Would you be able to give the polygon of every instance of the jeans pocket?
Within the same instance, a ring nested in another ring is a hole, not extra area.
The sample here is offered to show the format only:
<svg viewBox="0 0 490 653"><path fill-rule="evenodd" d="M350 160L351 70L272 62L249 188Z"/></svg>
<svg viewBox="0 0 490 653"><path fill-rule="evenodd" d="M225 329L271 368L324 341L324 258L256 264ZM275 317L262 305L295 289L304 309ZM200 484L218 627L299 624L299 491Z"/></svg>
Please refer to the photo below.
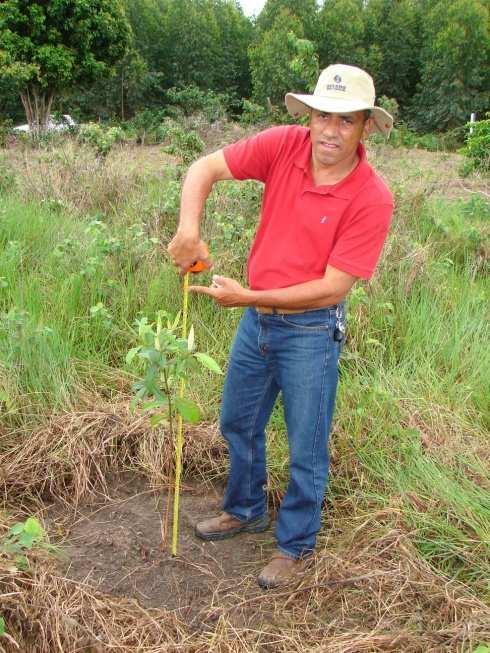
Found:
<svg viewBox="0 0 490 653"><path fill-rule="evenodd" d="M328 332L331 327L331 318L329 312L322 310L317 311L311 311L303 313L281 314L281 320L284 325L302 331L323 331Z"/></svg>

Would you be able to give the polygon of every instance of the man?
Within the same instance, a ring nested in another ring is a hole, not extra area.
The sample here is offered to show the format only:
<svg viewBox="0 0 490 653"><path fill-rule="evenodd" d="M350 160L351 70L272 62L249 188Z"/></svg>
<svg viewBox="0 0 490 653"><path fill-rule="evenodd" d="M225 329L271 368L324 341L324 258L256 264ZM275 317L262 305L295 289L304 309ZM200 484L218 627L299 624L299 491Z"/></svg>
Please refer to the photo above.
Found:
<svg viewBox="0 0 490 653"><path fill-rule="evenodd" d="M372 78L359 68L338 64L327 67L321 74L313 95L286 94L287 110L296 117L309 112L309 128L294 125L272 128L204 157L191 166L183 185L179 227L167 251L183 273L198 259L211 266L206 244L200 239L199 224L204 205L215 181L231 179L258 179L265 184L260 221L248 261L248 289L233 279L214 275L211 287L193 286L190 290L207 294L223 307L246 307L232 347L222 400L221 429L229 447L230 467L222 514L197 524L195 534L206 540L221 540L242 532L261 532L269 526L265 492L266 479L265 428L278 393L282 392L289 447L289 483L278 514L276 533L278 549L257 579L263 588L275 587L294 578L304 559L314 550L328 474L328 437L334 409L338 370L337 366L344 329L343 300L358 278L371 278L387 233L393 209L392 195L367 162L361 140L374 128L387 136L392 126L392 117L374 104L375 94Z"/></svg>

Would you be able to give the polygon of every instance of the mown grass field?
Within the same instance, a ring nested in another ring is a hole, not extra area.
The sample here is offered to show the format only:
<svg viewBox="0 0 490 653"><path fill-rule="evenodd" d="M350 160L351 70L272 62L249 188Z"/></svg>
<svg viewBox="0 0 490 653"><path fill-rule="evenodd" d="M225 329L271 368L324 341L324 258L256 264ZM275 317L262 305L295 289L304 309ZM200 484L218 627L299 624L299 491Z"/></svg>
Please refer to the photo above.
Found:
<svg viewBox="0 0 490 653"><path fill-rule="evenodd" d="M374 281L355 287L348 301L349 332L341 363L341 380L331 448L332 472L315 570L294 592L267 595L269 613L266 619L257 598L251 623L225 611L196 631L174 612L147 611L63 579L56 570L56 558L36 548L28 553L29 568L20 571L0 544L0 612L10 639L0 638L6 650L39 651L324 651L328 652L389 651L472 651L490 641L490 493L488 455L490 379L488 258L490 213L488 186L479 176L459 179L457 155L371 146L370 158L390 184L398 204L390 237ZM55 496L73 502L103 487L106 474L119 469L142 472L156 488L168 482L161 462L173 454L166 433L151 430L145 416L128 412L133 376L125 364L125 355L135 342L134 320L143 314L153 320L157 310L179 311L182 285L164 253L176 223L181 175L177 159L164 155L159 147L120 146L104 158L70 140L37 151L18 146L0 154L0 477L3 488L0 539L13 521L34 513L43 520L43 506ZM259 184L227 182L215 188L207 207L203 231L212 246L216 272L243 279L245 258L256 224L261 192ZM198 438L187 438L184 461L186 475L221 482L226 474L226 453L211 427L218 415L221 379L203 372L190 383L189 393L202 409L205 421ZM199 349L210 353L223 367L240 311L218 309L205 297L193 296L190 309ZM287 479L287 450L280 406L272 417L269 435L270 495L277 500ZM224 141L237 137L230 127L221 137Z"/></svg>

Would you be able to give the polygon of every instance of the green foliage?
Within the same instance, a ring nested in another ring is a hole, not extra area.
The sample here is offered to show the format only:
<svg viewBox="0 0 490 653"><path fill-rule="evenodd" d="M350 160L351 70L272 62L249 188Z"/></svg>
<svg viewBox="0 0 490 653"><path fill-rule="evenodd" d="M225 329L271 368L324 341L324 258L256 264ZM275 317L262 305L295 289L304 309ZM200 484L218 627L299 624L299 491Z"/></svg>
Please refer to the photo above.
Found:
<svg viewBox="0 0 490 653"><path fill-rule="evenodd" d="M4 157L0 156L0 195L5 192L14 190L16 185L16 179L14 174L11 168Z"/></svg>
<svg viewBox="0 0 490 653"><path fill-rule="evenodd" d="M0 148L4 148L7 146L9 138L10 138L12 133L11 129L13 124L10 119L0 119Z"/></svg>
<svg viewBox="0 0 490 653"><path fill-rule="evenodd" d="M81 126L78 133L78 138L80 142L88 144L95 148L98 153L102 156L106 156L115 144L124 140L125 135L123 130L119 127L105 127L97 123L88 123Z"/></svg>
<svg viewBox="0 0 490 653"><path fill-rule="evenodd" d="M476 649L473 650L472 653L490 653L490 645L484 644L479 644Z"/></svg>
<svg viewBox="0 0 490 653"><path fill-rule="evenodd" d="M284 95L288 90L307 91L316 81L318 74L318 61L313 43L303 38L303 29L299 20L284 8L277 16L272 25L271 29L263 32L258 42L250 48L249 52L253 89L253 100L261 104L283 105Z"/></svg>
<svg viewBox="0 0 490 653"><path fill-rule="evenodd" d="M302 0L300 3L295 0L267 0L257 19L257 29L259 38L263 33L272 29L275 22L280 14L285 11L294 17L301 24L302 30L307 39L316 41L318 36L317 31L317 5L316 0Z"/></svg>
<svg viewBox="0 0 490 653"><path fill-rule="evenodd" d="M221 375L221 370L215 360L206 354L194 351L194 331L192 327L187 338L179 337L176 332L180 327L180 313L175 317L161 310L157 315L157 322L150 324L145 316L136 321L139 343L126 354L126 365L135 367L138 372L143 371L144 376L133 385L135 397L132 403L133 407L142 402L143 409L153 411L150 420L152 425L156 426L168 420L170 432L174 432L174 419L176 411L186 422L197 423L200 418L199 408L194 402L178 394L181 382L187 380L192 372L197 373L201 367Z"/></svg>
<svg viewBox="0 0 490 653"><path fill-rule="evenodd" d="M171 143L163 148L168 153L179 157L184 165L188 165L204 150L204 143L195 131L188 130L173 121L168 121L166 128L166 135Z"/></svg>
<svg viewBox="0 0 490 653"><path fill-rule="evenodd" d="M421 22L424 18L424 9L419 2L411 0L370 0L367 4L364 16L365 31L364 38L366 56L365 65L375 81L377 96L384 95L395 98L403 108L415 91L419 75L419 54L421 43Z"/></svg>
<svg viewBox="0 0 490 653"><path fill-rule="evenodd" d="M110 74L115 63L126 54L130 38L130 28L119 0L72 0L68 2L52 2L20 0L12 0L0 4L0 77L9 81L20 92L29 123L44 132L54 95L73 89L78 84L91 82Z"/></svg>
<svg viewBox="0 0 490 653"><path fill-rule="evenodd" d="M143 83L145 95L153 106L162 103L158 91L174 87L196 86L204 90L226 91L230 96L242 97L250 94L250 76L246 52L252 36L252 25L236 3L220 0L126 0L126 6L135 37L135 46L147 63L148 73Z"/></svg>
<svg viewBox="0 0 490 653"><path fill-rule="evenodd" d="M389 137L388 142L392 147L418 148L425 149L429 151L442 151L455 149L455 145L449 138L445 139L439 134L432 133L424 134L419 134L412 129L404 122L399 121L392 130ZM386 141L380 134L374 133L369 137L371 142L382 143Z"/></svg>
<svg viewBox="0 0 490 653"><path fill-rule="evenodd" d="M399 104L395 98L390 98L386 96L382 95L377 99L377 104L382 108L386 110L393 118L395 125L398 119L399 111Z"/></svg>
<svg viewBox="0 0 490 653"><path fill-rule="evenodd" d="M291 72L295 74L299 84L309 92L313 92L318 78L319 72L318 56L317 56L314 43L307 39L298 38L291 30L288 34L288 44L293 53L293 57L289 65Z"/></svg>
<svg viewBox="0 0 490 653"><path fill-rule="evenodd" d="M230 103L230 97L225 93L220 93L210 90L203 91L194 85L190 85L179 88L172 87L166 91L166 99L168 104L180 108L184 116L189 116L193 114L200 113L211 123L226 117L228 107Z"/></svg>
<svg viewBox="0 0 490 653"><path fill-rule="evenodd" d="M266 123L269 115L265 107L248 100L244 99L242 103L242 111L240 117L240 122L245 125L258 125Z"/></svg>
<svg viewBox="0 0 490 653"><path fill-rule="evenodd" d="M165 127L166 111L161 109L157 110L151 109L146 109L136 113L131 120L125 123L124 128L126 133L134 137L139 144L154 144L163 142L167 136L167 130Z"/></svg>
<svg viewBox="0 0 490 653"><path fill-rule="evenodd" d="M0 618L0 636L4 635L5 633L5 621L3 617L1 615Z"/></svg>
<svg viewBox="0 0 490 653"><path fill-rule="evenodd" d="M147 63L134 46L130 45L128 52L114 65L113 74L95 81L95 83L86 83L78 85L69 95L70 115L79 115L79 118L110 120L119 119L123 121L138 111L142 110L148 103L150 93L154 92L152 85L152 78ZM159 100L161 97L161 88L158 92Z"/></svg>
<svg viewBox="0 0 490 653"><path fill-rule="evenodd" d="M107 329L112 327L113 323L113 317L112 315L102 302L98 302L95 306L90 307L90 314L91 318L98 321L103 327Z"/></svg>
<svg viewBox="0 0 490 653"><path fill-rule="evenodd" d="M466 123L471 112L485 111L490 103L490 48L489 7L477 0L451 0L451 2L439 1L432 8L424 20L424 43L421 53L420 83L416 94L411 101L410 115L417 129L426 131L450 129Z"/></svg>
<svg viewBox="0 0 490 653"><path fill-rule="evenodd" d="M466 123L467 134L465 146L461 152L466 156L468 160L464 170L466 172L473 170L479 170L485 173L490 172L490 111L484 120L481 120L474 123Z"/></svg>
<svg viewBox="0 0 490 653"><path fill-rule="evenodd" d="M319 27L319 52L320 64L322 68L338 62L362 67L365 63L364 40L364 28L362 0L330 0L324 4L318 15Z"/></svg>
<svg viewBox="0 0 490 653"><path fill-rule="evenodd" d="M425 224L423 233L437 242L439 251L446 253L446 263L471 266L475 272L484 271L488 268L488 259L490 251L490 202L476 195L466 202L461 201L452 203L448 205L440 202L429 204L426 209Z"/></svg>
<svg viewBox="0 0 490 653"><path fill-rule="evenodd" d="M47 550L55 550L48 544L46 533L37 519L33 517L29 517L23 522L18 522L14 524L0 540L0 552L9 557L13 558L16 567L23 570L28 568L28 561L25 554L35 548L39 548Z"/></svg>

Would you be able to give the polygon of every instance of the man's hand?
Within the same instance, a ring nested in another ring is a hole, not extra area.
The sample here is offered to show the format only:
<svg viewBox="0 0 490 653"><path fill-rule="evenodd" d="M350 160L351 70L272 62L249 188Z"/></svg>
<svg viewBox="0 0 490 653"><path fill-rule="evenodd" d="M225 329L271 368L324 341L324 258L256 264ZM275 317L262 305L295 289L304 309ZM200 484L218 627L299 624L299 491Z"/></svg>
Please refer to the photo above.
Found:
<svg viewBox="0 0 490 653"><path fill-rule="evenodd" d="M219 306L228 307L240 307L250 305L251 295L251 291L245 288L238 282L230 278L216 275L212 277L212 283L210 287L200 286L189 286L189 292L196 292L208 295L214 299Z"/></svg>
<svg viewBox="0 0 490 653"><path fill-rule="evenodd" d="M167 250L173 262L179 269L181 274L185 274L196 261L202 261L207 269L212 267L212 262L209 256L209 252L206 243L199 238L195 238L187 236L179 232L177 232L169 244Z"/></svg>

